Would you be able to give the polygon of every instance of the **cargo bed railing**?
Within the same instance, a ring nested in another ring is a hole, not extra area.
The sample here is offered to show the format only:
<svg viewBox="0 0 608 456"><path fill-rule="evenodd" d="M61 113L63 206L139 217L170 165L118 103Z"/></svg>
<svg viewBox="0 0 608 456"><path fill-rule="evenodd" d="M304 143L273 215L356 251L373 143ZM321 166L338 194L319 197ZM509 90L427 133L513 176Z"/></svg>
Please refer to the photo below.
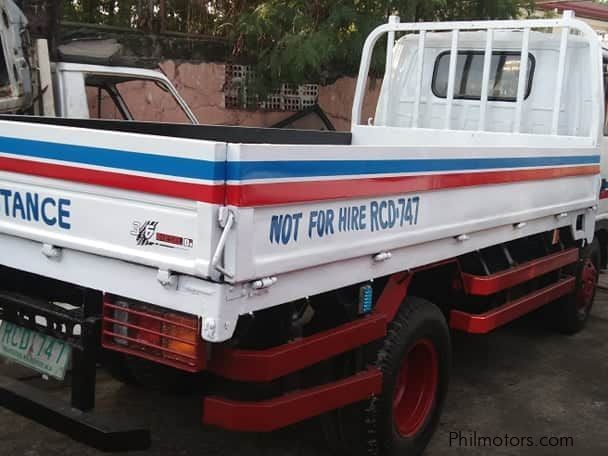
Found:
<svg viewBox="0 0 608 456"><path fill-rule="evenodd" d="M454 98L459 36L460 31L486 31L486 35L478 131L487 131L486 126L489 84L494 30L522 30L521 59L513 127L512 133L519 134L521 130L523 104L526 94L526 76L529 63L528 52L530 33L531 29L561 29L561 33L558 64L552 110L551 135L558 135L558 129L562 99L569 36L572 31L576 32L586 39L589 45L590 59L589 84L590 82L592 107L589 135L593 140L598 140L601 133L601 116L603 115L601 42L595 31L586 23L575 19L573 11L565 11L563 17L558 19L513 20L457 22L415 23L400 23L399 17L391 16L387 24L377 27L367 38L364 45L358 77L352 111L352 128L361 124L361 116L373 50L380 36L388 34L386 66L384 80L389 81L393 65L393 49L395 41L395 34L399 32L418 34L418 50L414 69L416 76L412 128L417 128L419 123L424 64L424 50L428 32L451 31L452 35L445 111L444 130L450 130L452 126L452 109Z"/></svg>

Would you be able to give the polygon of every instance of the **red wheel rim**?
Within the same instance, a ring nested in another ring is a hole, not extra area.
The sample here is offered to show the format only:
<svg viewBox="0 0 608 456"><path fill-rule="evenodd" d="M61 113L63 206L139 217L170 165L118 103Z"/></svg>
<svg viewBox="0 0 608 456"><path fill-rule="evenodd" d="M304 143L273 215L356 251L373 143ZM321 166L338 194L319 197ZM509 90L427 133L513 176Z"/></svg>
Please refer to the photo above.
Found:
<svg viewBox="0 0 608 456"><path fill-rule="evenodd" d="M405 357L397 377L393 398L393 416L396 430L402 437L410 437L416 434L423 426L434 405L437 391L439 374L438 355L434 345L429 339L423 339L416 342L411 348Z"/></svg>
<svg viewBox="0 0 608 456"><path fill-rule="evenodd" d="M579 290L577 294L577 305L579 312L586 313L590 308L594 295L594 293L598 277L597 269L591 259L585 259L582 268L580 279L581 280Z"/></svg>

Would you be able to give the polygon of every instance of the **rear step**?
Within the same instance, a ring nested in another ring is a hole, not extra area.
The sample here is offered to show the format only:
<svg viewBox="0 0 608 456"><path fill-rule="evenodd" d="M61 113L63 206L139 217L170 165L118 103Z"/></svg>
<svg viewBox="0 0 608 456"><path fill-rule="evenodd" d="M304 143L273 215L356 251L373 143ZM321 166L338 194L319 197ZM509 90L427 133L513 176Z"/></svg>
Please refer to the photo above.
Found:
<svg viewBox="0 0 608 456"><path fill-rule="evenodd" d="M575 277L567 277L514 301L508 302L498 307L484 313L478 314L467 313L459 310L452 310L450 313L450 327L457 330L475 334L485 334L561 297L574 292L576 283Z"/></svg>
<svg viewBox="0 0 608 456"><path fill-rule="evenodd" d="M225 429L236 431L261 432L269 432L350 404L367 399L380 393L382 389L382 374L380 370L373 368L344 379L319 386L289 393L273 399L259 402L246 402L229 400L217 397L208 397L203 400L203 423L209 425L215 425Z"/></svg>
<svg viewBox="0 0 608 456"><path fill-rule="evenodd" d="M68 404L44 392L23 383L0 375L0 405L16 413L41 424L53 430L64 434L75 440L105 452L117 452L147 450L150 446L150 430L129 423L121 417L100 416L89 412L83 412L73 408Z"/></svg>

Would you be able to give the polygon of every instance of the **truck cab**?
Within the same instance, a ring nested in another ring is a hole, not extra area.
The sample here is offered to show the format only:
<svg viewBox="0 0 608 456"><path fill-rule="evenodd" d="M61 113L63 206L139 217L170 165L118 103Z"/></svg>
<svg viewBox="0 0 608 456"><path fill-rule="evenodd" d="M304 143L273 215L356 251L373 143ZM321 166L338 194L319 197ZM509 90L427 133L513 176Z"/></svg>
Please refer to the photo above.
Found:
<svg viewBox="0 0 608 456"><path fill-rule="evenodd" d="M67 62L57 62L52 65L52 74L56 115L68 118L86 118L152 121L169 121L183 123L198 124L196 117L171 82L163 73L154 70L128 67L95 65ZM148 97L162 98L163 111L167 115L154 117L147 105L152 101ZM129 90L135 87L141 89L138 100L128 96Z"/></svg>
<svg viewBox="0 0 608 456"><path fill-rule="evenodd" d="M602 267L605 268L608 266L608 122L606 122L603 131L603 138L601 150L601 163L602 179L599 197L598 210L596 225L596 236L601 244L602 258ZM607 93L608 85L608 49L603 48L603 70L605 93ZM606 99L606 112L608 112L608 96Z"/></svg>

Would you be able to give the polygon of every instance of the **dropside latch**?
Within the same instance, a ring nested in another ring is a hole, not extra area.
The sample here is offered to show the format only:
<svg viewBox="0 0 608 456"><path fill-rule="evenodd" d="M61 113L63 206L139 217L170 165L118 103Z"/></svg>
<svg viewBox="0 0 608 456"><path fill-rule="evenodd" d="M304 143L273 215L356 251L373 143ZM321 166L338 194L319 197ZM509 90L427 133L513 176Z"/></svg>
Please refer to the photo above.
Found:
<svg viewBox="0 0 608 456"><path fill-rule="evenodd" d="M212 257L211 263L211 267L220 272L228 278L232 278L233 274L229 272L220 264L229 232L234 224L235 220L234 212L230 209L224 206L219 208L218 215L218 223L223 229L222 233L215 251Z"/></svg>

